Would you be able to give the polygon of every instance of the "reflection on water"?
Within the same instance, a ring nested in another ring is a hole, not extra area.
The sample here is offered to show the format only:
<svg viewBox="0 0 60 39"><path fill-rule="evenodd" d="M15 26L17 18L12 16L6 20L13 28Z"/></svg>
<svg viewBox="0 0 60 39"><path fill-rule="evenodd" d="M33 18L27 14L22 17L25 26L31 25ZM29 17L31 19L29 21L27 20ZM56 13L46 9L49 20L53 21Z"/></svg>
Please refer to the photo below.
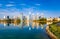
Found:
<svg viewBox="0 0 60 39"><path fill-rule="evenodd" d="M0 39L49 39L48 35L47 35L45 30L46 26L46 24L42 24L37 22L30 22L32 23L27 22L17 23L18 22L13 23L9 22L5 23L7 22L1 22L0 27Z"/></svg>
<svg viewBox="0 0 60 39"><path fill-rule="evenodd" d="M13 26L11 25L19 27L25 27L23 26L28 27L31 25L31 26L34 30L35 26L38 30L39 26L42 28L44 27L44 24L36 23L37 22L27 23L23 22L22 24L16 23L1 23L5 25L3 26Z"/></svg>
<svg viewBox="0 0 60 39"><path fill-rule="evenodd" d="M37 29L39 26L43 26L44 24L48 24L46 25L54 23L52 22L44 22L46 23L40 22L30 22L26 21L28 22L23 21L25 22L21 22L13 21L15 22L7 21L2 22L4 21L0 22L0 24L4 24L4 26L11 26L9 25L17 26L21 26L21 27L25 26L29 27L31 25L32 28L36 27Z"/></svg>

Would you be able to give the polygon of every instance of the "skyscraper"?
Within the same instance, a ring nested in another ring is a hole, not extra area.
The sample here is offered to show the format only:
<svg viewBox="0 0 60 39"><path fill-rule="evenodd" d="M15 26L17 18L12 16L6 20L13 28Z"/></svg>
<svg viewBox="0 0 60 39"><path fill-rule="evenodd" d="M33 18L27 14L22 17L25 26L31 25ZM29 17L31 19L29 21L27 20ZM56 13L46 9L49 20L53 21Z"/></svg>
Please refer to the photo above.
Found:
<svg viewBox="0 0 60 39"><path fill-rule="evenodd" d="M23 13L20 13L20 18L22 22L23 20Z"/></svg>
<svg viewBox="0 0 60 39"><path fill-rule="evenodd" d="M36 18L37 21L39 18L39 13L37 13Z"/></svg>
<svg viewBox="0 0 60 39"><path fill-rule="evenodd" d="M5 19L6 19L6 16L2 17Z"/></svg>
<svg viewBox="0 0 60 39"><path fill-rule="evenodd" d="M7 16L7 19L9 19L9 16Z"/></svg>
<svg viewBox="0 0 60 39"><path fill-rule="evenodd" d="M36 20L35 17L34 12L32 15L32 20Z"/></svg>
<svg viewBox="0 0 60 39"><path fill-rule="evenodd" d="M29 12L29 22L31 19L31 12Z"/></svg>

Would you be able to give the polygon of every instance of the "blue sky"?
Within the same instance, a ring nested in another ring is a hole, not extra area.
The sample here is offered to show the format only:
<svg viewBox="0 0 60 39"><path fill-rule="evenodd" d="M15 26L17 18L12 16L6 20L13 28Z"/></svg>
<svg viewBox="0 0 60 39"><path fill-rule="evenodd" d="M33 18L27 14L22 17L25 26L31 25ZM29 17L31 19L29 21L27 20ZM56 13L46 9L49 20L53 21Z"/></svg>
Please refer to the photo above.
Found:
<svg viewBox="0 0 60 39"><path fill-rule="evenodd" d="M19 13L29 14L29 12L34 13L34 14L38 13L42 14L43 13L45 17L59 17L60 15L60 0L0 0L0 16L2 17L4 15L11 15L11 16L15 15L19 15Z"/></svg>

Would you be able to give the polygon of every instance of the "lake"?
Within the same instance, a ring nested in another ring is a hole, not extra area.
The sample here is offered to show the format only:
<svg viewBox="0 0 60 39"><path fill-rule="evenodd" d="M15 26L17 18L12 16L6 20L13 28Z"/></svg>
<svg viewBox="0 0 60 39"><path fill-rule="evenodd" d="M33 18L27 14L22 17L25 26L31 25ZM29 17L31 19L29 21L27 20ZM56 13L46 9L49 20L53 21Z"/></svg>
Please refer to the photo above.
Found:
<svg viewBox="0 0 60 39"><path fill-rule="evenodd" d="M18 25L12 24L6 23L8 24L2 24L1 22L0 27L0 39L50 39L48 35L46 34L46 30L45 29L47 25L46 24L42 25L36 24L32 23L34 24L28 24L30 25L26 24L22 24Z"/></svg>

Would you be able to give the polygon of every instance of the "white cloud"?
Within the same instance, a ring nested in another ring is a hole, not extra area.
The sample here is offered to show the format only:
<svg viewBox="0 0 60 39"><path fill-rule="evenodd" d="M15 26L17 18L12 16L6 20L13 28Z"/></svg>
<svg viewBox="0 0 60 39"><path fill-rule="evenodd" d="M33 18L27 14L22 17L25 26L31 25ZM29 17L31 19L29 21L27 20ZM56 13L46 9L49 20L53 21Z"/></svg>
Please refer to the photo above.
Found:
<svg viewBox="0 0 60 39"><path fill-rule="evenodd" d="M40 6L40 4L36 4L34 5Z"/></svg>
<svg viewBox="0 0 60 39"><path fill-rule="evenodd" d="M0 15L5 16L18 16L20 12L16 12L18 11L14 12L1 12Z"/></svg>
<svg viewBox="0 0 60 39"><path fill-rule="evenodd" d="M14 4L8 4L5 6L10 6L8 7L13 6L14 6Z"/></svg>
<svg viewBox="0 0 60 39"><path fill-rule="evenodd" d="M4 16L15 16L19 15L20 11L18 9L14 8L10 9L3 9L0 11L0 15L3 17Z"/></svg>

